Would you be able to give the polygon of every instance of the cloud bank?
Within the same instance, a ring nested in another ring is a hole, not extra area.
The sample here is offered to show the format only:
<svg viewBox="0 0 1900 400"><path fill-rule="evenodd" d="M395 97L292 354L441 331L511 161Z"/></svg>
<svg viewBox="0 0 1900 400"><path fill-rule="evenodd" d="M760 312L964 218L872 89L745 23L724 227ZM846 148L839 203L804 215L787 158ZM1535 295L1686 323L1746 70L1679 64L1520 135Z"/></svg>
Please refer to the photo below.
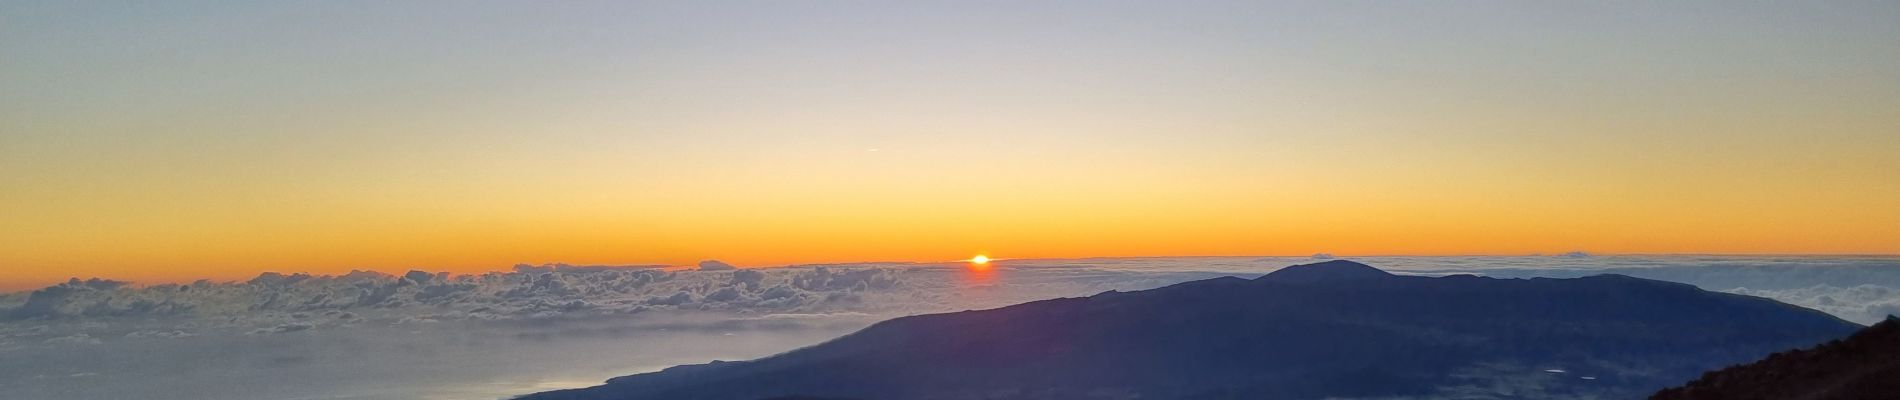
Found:
<svg viewBox="0 0 1900 400"><path fill-rule="evenodd" d="M987 308L1056 297L1084 296L1111 290L1138 290L1218 276L1254 277L1285 266L1334 257L1322 254L1297 257L1130 258L998 261L982 272L957 264L853 264L747 269L710 261L693 270L666 270L650 266L517 265L511 271L469 275L413 270L399 274L359 271L336 276L266 273L246 281L141 286L105 279L75 279L36 290L0 295L0 394L22 399L283 399L321 397L356 398L495 398L552 388L590 385L604 378L679 364L756 357L816 343L894 316ZM1506 278L1571 277L1610 273L1689 283L1708 289L1771 298L1866 323L1900 310L1900 257L1754 257L1698 256L1641 257L1565 254L1535 257L1347 257L1399 273L1427 275L1466 273ZM281 381L280 376L306 377L296 382ZM239 386L228 382L271 382Z"/></svg>

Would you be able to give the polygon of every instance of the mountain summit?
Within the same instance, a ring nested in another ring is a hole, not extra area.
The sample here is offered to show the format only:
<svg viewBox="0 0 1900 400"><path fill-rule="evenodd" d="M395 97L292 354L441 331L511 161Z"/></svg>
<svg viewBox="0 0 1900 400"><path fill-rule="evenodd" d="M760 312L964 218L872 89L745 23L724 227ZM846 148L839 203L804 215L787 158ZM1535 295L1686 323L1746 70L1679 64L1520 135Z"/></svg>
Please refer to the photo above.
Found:
<svg viewBox="0 0 1900 400"><path fill-rule="evenodd" d="M1328 281L1345 281L1387 278L1397 276L1390 273L1365 264L1346 260L1333 260L1317 263L1289 266L1268 274L1257 279L1281 282L1302 283Z"/></svg>
<svg viewBox="0 0 1900 400"><path fill-rule="evenodd" d="M524 399L670 399L753 400L789 396L873 399L1295 399L1425 397L1444 398L1637 398L1710 369L1762 357L1775 350L1810 345L1850 333L1860 327L1820 312L1759 298L1704 291L1688 285L1610 275L1568 279L1495 279L1466 275L1431 277L1394 275L1353 261L1333 261L1289 267L1258 279L1216 278L1149 290L1040 301L988 310L904 317L885 321L826 343L757 360L684 366L613 379L603 386L530 395Z"/></svg>

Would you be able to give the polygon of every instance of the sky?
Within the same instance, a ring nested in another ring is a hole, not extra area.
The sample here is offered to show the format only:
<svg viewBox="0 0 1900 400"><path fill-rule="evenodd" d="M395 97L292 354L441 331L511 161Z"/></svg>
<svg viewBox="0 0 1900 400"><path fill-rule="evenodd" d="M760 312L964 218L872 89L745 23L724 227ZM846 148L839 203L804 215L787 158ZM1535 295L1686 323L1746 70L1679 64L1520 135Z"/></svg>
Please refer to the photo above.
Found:
<svg viewBox="0 0 1900 400"><path fill-rule="evenodd" d="M743 266L856 261L1118 256L1618 253L1900 254L1900 39L1900 3L1888 2L1198 2L291 2L11 2L0 4L0 288L22 288L89 275L151 283L207 278L242 279L266 270L338 273L354 269L488 271L519 263L688 264L713 257Z"/></svg>

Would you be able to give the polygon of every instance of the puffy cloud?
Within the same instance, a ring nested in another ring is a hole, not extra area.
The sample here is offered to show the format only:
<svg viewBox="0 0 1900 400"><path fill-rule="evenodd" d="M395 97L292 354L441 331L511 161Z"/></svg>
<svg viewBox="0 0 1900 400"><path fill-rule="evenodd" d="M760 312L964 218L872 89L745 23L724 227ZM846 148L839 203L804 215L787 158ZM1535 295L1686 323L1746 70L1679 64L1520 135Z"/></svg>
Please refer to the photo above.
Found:
<svg viewBox="0 0 1900 400"><path fill-rule="evenodd" d="M1083 296L1106 290L1142 289L1217 274L1115 271L1088 266L1017 272L1013 281L974 284L965 280L964 269L954 266L870 264L705 271L671 271L649 268L597 268L556 265L518 266L514 271L467 275L411 270L397 276L360 270L339 276L265 273L246 281L223 283L200 281L185 285L126 286L123 282L76 280L29 293L0 296L0 312L9 322L0 322L0 334L36 323L52 324L55 330L23 338L37 344L60 333L87 332L104 341L178 337L177 332L192 335L244 334L259 335L308 331L327 332L371 326L409 325L434 321L490 321L639 314L660 311L690 311L747 315L857 313L888 316L992 307L1056 296ZM96 321L139 321L131 326L102 330L78 326Z"/></svg>
<svg viewBox="0 0 1900 400"><path fill-rule="evenodd" d="M149 299L132 299L115 303L110 301L81 302L74 299L101 298L109 300L117 293L126 291L127 282L98 279L80 280L75 278L66 282L30 292L22 304L10 310L0 313L0 321L38 318L103 317L130 315L169 315L188 311L192 307L172 302L162 302Z"/></svg>
<svg viewBox="0 0 1900 400"><path fill-rule="evenodd" d="M817 267L808 273L796 275L792 280L792 285L800 289L818 291L852 290L889 289L898 286L898 277L888 269L863 269L834 271L827 267Z"/></svg>
<svg viewBox="0 0 1900 400"><path fill-rule="evenodd" d="M30 292L0 295L0 339L28 345L79 332L104 341L157 337L173 331L199 335L323 331L430 321L497 321L685 311L747 315L853 313L888 316L987 308L1054 297L1084 296L1110 290L1138 290L1218 276L1252 277L1285 266L1327 257L1324 253L1308 257L1160 258L1061 260L1019 260L995 266L991 278L973 276L956 264L859 264L723 270L709 259L712 270L665 270L641 266L519 265L513 271L468 275L412 270L397 276L363 270L337 276L267 273L246 281L222 283L208 281L139 287L112 280L73 280ZM1398 273L1427 274L1470 273L1500 277L1567 277L1612 273L1689 283L1710 289L1767 297L1825 311L1863 324L1900 309L1900 260L1879 258L1665 257L1592 256L1588 257L1404 257L1354 258ZM81 323L147 321L110 329L80 328ZM25 331L36 324L53 325L52 331L35 333Z"/></svg>
<svg viewBox="0 0 1900 400"><path fill-rule="evenodd" d="M425 271L411 270L403 275L403 280L407 281L414 284L422 285L426 285L437 278L437 274L430 273ZM446 279L448 274L444 272L442 278Z"/></svg>
<svg viewBox="0 0 1900 400"><path fill-rule="evenodd" d="M755 270L735 270L732 274L732 283L744 285L751 289L755 289L762 283L765 278L765 273Z"/></svg>
<svg viewBox="0 0 1900 400"><path fill-rule="evenodd" d="M117 289L125 286L129 283L127 282L94 278L82 281L75 278L68 281L65 285L82 287L94 290L107 291Z"/></svg>
<svg viewBox="0 0 1900 400"><path fill-rule="evenodd" d="M33 292L5 313L12 321L98 317L173 316L220 320L261 334L302 330L303 326L282 324L280 319L308 319L319 315L338 320L397 321L426 314L431 318L537 318L572 313L635 313L658 307L701 310L714 309L755 312L805 312L829 308L827 293L890 290L898 287L898 275L888 268L823 267L811 268L782 268L720 272L685 271L671 272L649 268L549 266L518 266L515 272L457 276L445 273L412 271L397 276L358 271L343 276L267 273L241 283L196 282L190 285L162 285L135 289L111 281L76 281Z"/></svg>
<svg viewBox="0 0 1900 400"><path fill-rule="evenodd" d="M288 275L275 272L265 272L247 282L248 284L255 285L277 287L291 285L311 278L312 276L308 274L299 273Z"/></svg>
<svg viewBox="0 0 1900 400"><path fill-rule="evenodd" d="M687 304L694 301L694 297L692 293L685 291L681 291L665 297L656 297L647 299L646 303L652 305L664 305L677 306Z"/></svg>
<svg viewBox="0 0 1900 400"><path fill-rule="evenodd" d="M705 300L711 302L730 302L741 299L742 293L735 285L734 287L726 287L718 289L705 296Z"/></svg>

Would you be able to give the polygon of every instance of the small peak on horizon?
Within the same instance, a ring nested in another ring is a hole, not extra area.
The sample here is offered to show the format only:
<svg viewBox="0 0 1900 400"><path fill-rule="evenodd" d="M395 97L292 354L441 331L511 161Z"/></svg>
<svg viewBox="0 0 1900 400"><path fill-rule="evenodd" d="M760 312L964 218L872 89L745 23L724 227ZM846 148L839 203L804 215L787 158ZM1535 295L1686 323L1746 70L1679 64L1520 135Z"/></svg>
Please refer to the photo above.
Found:
<svg viewBox="0 0 1900 400"><path fill-rule="evenodd" d="M1395 276L1390 273L1369 265L1349 260L1341 260L1337 259L1322 262L1289 266L1260 277L1259 280L1304 283L1324 281L1374 279Z"/></svg>
<svg viewBox="0 0 1900 400"><path fill-rule="evenodd" d="M697 268L701 271L719 271L734 270L738 268L727 263L717 260L706 260L698 263Z"/></svg>

